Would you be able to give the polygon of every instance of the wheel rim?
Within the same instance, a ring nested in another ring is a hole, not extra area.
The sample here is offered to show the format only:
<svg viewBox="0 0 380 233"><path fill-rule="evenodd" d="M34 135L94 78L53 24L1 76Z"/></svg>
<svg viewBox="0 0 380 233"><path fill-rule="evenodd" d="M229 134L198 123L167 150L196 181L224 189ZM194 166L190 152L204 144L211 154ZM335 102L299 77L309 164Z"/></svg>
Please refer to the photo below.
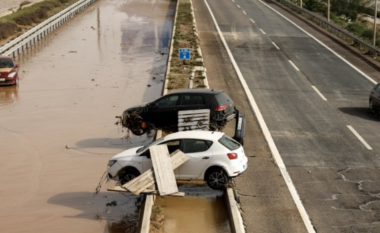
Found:
<svg viewBox="0 0 380 233"><path fill-rule="evenodd" d="M226 179L223 173L221 172L212 172L209 177L209 184L211 187L219 189L219 188L224 187L225 183L226 183Z"/></svg>
<svg viewBox="0 0 380 233"><path fill-rule="evenodd" d="M136 175L129 173L130 174L125 174L121 180L121 183L124 184L128 182L136 177Z"/></svg>

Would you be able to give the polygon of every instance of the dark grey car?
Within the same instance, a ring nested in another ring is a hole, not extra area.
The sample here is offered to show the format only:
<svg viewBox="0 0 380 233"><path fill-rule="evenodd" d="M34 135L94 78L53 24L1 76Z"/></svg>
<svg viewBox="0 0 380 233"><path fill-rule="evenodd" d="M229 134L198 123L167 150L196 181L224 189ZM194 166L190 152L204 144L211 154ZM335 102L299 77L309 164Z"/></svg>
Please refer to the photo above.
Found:
<svg viewBox="0 0 380 233"><path fill-rule="evenodd" d="M191 110L210 109L210 125L212 130L214 130L224 126L229 121L235 118L236 120L235 134L234 138L242 144L245 130L245 115L236 108L232 99L222 90L208 89L182 89L170 93L161 97L155 101L126 109L120 118L123 126L128 128L136 135L142 135L150 126L156 128L166 128L174 130L174 132L178 124L178 111Z"/></svg>
<svg viewBox="0 0 380 233"><path fill-rule="evenodd" d="M369 95L369 108L372 112L379 113L380 113L380 83L379 83L374 86Z"/></svg>

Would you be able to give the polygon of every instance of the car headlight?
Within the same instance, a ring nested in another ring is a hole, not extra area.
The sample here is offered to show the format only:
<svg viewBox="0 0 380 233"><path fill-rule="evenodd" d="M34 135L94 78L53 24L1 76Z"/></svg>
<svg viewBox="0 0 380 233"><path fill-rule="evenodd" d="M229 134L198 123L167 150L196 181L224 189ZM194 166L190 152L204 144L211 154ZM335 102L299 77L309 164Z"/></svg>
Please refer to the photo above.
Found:
<svg viewBox="0 0 380 233"><path fill-rule="evenodd" d="M8 76L8 78L13 78L16 74L16 72L11 72Z"/></svg>
<svg viewBox="0 0 380 233"><path fill-rule="evenodd" d="M110 160L108 164L108 167L112 167L117 161L118 160Z"/></svg>

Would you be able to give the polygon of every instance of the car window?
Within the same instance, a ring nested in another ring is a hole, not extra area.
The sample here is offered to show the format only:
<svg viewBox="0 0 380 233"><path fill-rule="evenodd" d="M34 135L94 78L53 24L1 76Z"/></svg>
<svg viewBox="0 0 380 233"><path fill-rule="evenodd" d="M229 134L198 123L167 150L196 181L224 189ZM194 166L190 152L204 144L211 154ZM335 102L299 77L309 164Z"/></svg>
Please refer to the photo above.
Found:
<svg viewBox="0 0 380 233"><path fill-rule="evenodd" d="M176 106L178 102L179 96L180 95L171 95L169 96L165 96L155 102L156 104L156 106L161 107L167 107Z"/></svg>
<svg viewBox="0 0 380 233"><path fill-rule="evenodd" d="M238 142L226 135L225 135L219 139L218 142L230 150L234 150L238 149L241 145Z"/></svg>
<svg viewBox="0 0 380 233"><path fill-rule="evenodd" d="M184 141L183 139L183 144L182 149L184 153L194 153L206 151L209 149L212 144L212 141L208 141L195 139L185 139Z"/></svg>
<svg viewBox="0 0 380 233"><path fill-rule="evenodd" d="M9 59L0 59L0 68L11 68L15 65L13 65L13 61Z"/></svg>
<svg viewBox="0 0 380 233"><path fill-rule="evenodd" d="M380 91L380 84L377 84L374 88L374 90L379 91Z"/></svg>
<svg viewBox="0 0 380 233"><path fill-rule="evenodd" d="M164 145L166 144L168 148L169 154L173 153L175 151L180 148L180 140L175 140L171 141L168 141L160 144L160 145Z"/></svg>
<svg viewBox="0 0 380 233"><path fill-rule="evenodd" d="M136 152L141 152L147 149L148 147L158 144L164 140L164 137L158 139L157 140L150 143L138 149Z"/></svg>
<svg viewBox="0 0 380 233"><path fill-rule="evenodd" d="M203 96L199 95L196 95L184 94L182 97L181 105L203 105L205 104L205 100L204 100Z"/></svg>

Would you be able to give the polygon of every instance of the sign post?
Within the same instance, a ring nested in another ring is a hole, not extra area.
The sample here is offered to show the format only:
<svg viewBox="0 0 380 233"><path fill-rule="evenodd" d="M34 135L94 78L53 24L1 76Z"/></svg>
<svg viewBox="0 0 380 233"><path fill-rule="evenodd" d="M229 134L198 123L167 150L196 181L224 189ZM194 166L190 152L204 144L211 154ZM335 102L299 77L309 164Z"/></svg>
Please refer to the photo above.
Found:
<svg viewBox="0 0 380 233"><path fill-rule="evenodd" d="M179 48L179 59L184 61L183 62L185 65L185 60L190 60L190 48Z"/></svg>

